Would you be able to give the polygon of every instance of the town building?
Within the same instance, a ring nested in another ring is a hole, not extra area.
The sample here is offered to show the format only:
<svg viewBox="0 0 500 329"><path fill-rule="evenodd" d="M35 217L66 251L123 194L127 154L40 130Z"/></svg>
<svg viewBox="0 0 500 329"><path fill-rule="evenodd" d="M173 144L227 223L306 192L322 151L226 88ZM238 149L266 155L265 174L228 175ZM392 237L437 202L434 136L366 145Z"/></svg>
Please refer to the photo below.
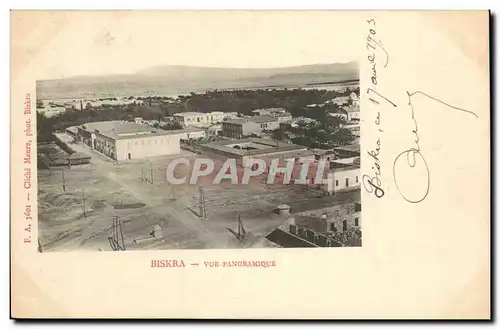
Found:
<svg viewBox="0 0 500 329"><path fill-rule="evenodd" d="M278 123L288 121L292 119L292 116L286 109L282 108L267 108L265 109L257 109L252 111L252 112L257 120L259 116L260 117L271 117L275 118Z"/></svg>
<svg viewBox="0 0 500 329"><path fill-rule="evenodd" d="M283 114L287 113L287 110L283 108L266 108L262 109L257 109L252 111L253 114L257 116L261 115L272 116L278 114Z"/></svg>
<svg viewBox="0 0 500 329"><path fill-rule="evenodd" d="M291 114L287 112L288 113L277 113L271 116L277 119L278 123L285 122L292 120L292 116Z"/></svg>
<svg viewBox="0 0 500 329"><path fill-rule="evenodd" d="M341 108L336 112L329 112L328 115L334 117L338 117L342 118L346 121L348 122L353 121L360 121L360 111L359 106L357 107L353 105L354 106L345 106Z"/></svg>
<svg viewBox="0 0 500 329"><path fill-rule="evenodd" d="M360 119L360 109L359 107L351 106L347 106L349 107L344 107L340 110L344 113L346 113L347 117L347 121L359 121Z"/></svg>
<svg viewBox="0 0 500 329"><path fill-rule="evenodd" d="M237 119L231 119L227 120L222 123L222 128L223 136L231 138L240 139L250 135L257 135L261 130L260 125L252 121L247 118L241 118Z"/></svg>
<svg viewBox="0 0 500 329"><path fill-rule="evenodd" d="M222 122L222 126L223 136L231 138L239 139L244 138L251 135L255 136L259 136L263 131L271 131L279 128L279 123L277 119L273 117L261 115L253 117L234 119L230 119Z"/></svg>
<svg viewBox="0 0 500 329"><path fill-rule="evenodd" d="M77 127L79 139L85 144L97 151L117 161L136 159L156 156L176 154L180 153L180 140L182 136L182 131L169 131L154 129L146 125L123 121L105 121L88 123Z"/></svg>
<svg viewBox="0 0 500 329"><path fill-rule="evenodd" d="M329 180L327 184L322 185L322 189L330 193L334 194L340 191L351 189L355 189L360 187L360 166L355 164L351 164L353 165L332 168L330 167L328 176L327 180Z"/></svg>
<svg viewBox="0 0 500 329"><path fill-rule="evenodd" d="M279 128L279 122L277 118L272 116L263 115L259 115L252 118L250 120L258 124L259 124L261 132L262 131L271 131Z"/></svg>
<svg viewBox="0 0 500 329"><path fill-rule="evenodd" d="M181 126L185 127L198 124L208 123L212 124L219 123L223 121L225 117L225 113L218 111L208 113L194 112L186 112L176 113L173 115L174 121L178 122Z"/></svg>
<svg viewBox="0 0 500 329"><path fill-rule="evenodd" d="M361 246L361 203L357 201L334 205L330 207L311 210L294 214L294 220L289 226L289 230L291 234L300 236L304 239L321 247L336 246Z"/></svg>
<svg viewBox="0 0 500 329"><path fill-rule="evenodd" d="M337 112L329 112L328 115L332 117L336 117L344 119L346 121L348 120L348 116L346 111L341 111Z"/></svg>
<svg viewBox="0 0 500 329"><path fill-rule="evenodd" d="M222 119L226 120L229 119L233 119L238 118L239 113L237 112L225 112L224 114L224 118Z"/></svg>
<svg viewBox="0 0 500 329"><path fill-rule="evenodd" d="M359 157L360 155L360 146L359 142L339 147L336 147L334 150L337 155L337 158L346 158Z"/></svg>
<svg viewBox="0 0 500 329"><path fill-rule="evenodd" d="M354 157L347 157L343 158L335 157L328 159L330 168L334 169L348 167L354 165L360 165L360 159L359 155Z"/></svg>
<svg viewBox="0 0 500 329"><path fill-rule="evenodd" d="M314 119L306 117L299 117L295 118L292 118L288 120L279 122L280 128L286 130L290 128L295 128L299 126L299 122L302 122L306 124L316 123L318 122Z"/></svg>
<svg viewBox="0 0 500 329"><path fill-rule="evenodd" d="M351 122L353 123L348 123L344 125L342 125L342 128L348 129L355 137L360 137L360 126L359 122Z"/></svg>
<svg viewBox="0 0 500 329"><path fill-rule="evenodd" d="M216 124L207 128L206 131L207 136L222 136L223 134L223 125L221 124Z"/></svg>
<svg viewBox="0 0 500 329"><path fill-rule="evenodd" d="M291 159L297 159L301 160L308 159L314 159L314 154L306 149L307 147L293 144L283 143L275 141L256 138L250 138L236 141L230 140L220 141L201 145L201 154L206 156L215 160L219 160L223 162L229 159L235 159L237 164L244 167L247 166L252 158L257 158L265 160L282 159L282 160Z"/></svg>
<svg viewBox="0 0 500 329"><path fill-rule="evenodd" d="M68 164L71 165L77 165L86 164L90 163L91 156L81 152L77 152L68 156Z"/></svg>
<svg viewBox="0 0 500 329"><path fill-rule="evenodd" d="M352 99L348 96L339 96L324 103L330 103L339 106L347 105L348 104L350 99Z"/></svg>
<svg viewBox="0 0 500 329"><path fill-rule="evenodd" d="M185 140L196 139L205 138L207 134L206 133L205 129L198 128L194 127L185 127L187 128L176 130L171 130L172 133L177 133L180 138L180 140Z"/></svg>

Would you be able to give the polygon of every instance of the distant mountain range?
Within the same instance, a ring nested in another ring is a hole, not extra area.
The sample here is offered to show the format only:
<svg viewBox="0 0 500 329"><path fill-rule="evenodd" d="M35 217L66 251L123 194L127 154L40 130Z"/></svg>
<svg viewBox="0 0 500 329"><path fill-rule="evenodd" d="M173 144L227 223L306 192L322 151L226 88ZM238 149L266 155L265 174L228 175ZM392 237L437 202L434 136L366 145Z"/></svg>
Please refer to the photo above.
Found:
<svg viewBox="0 0 500 329"><path fill-rule="evenodd" d="M311 87L323 84L327 85L347 81L359 79L359 67L357 62L308 65L280 68L221 68L186 66L161 66L149 68L133 74L93 76L78 76L61 79L37 81L37 98L48 99L78 98L82 96L86 98L113 96L135 96L154 95L171 96L193 92L204 92L208 89L234 89L273 88L288 88Z"/></svg>

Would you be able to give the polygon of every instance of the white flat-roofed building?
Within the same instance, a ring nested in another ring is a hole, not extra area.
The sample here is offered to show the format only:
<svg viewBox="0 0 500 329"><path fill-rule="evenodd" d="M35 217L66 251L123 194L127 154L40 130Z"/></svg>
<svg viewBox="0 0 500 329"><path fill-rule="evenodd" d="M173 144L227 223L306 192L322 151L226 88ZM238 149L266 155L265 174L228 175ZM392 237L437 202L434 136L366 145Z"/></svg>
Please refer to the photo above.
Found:
<svg viewBox="0 0 500 329"><path fill-rule="evenodd" d="M219 123L223 121L225 117L225 113L218 111L214 111L209 113L195 112L189 112L175 113L173 116L174 120L180 124L184 127L199 124L207 124L205 123L212 124Z"/></svg>
<svg viewBox="0 0 500 329"><path fill-rule="evenodd" d="M360 137L360 124L356 122L354 123L349 122L341 127L348 129L355 137Z"/></svg>
<svg viewBox="0 0 500 329"><path fill-rule="evenodd" d="M224 115L224 120L229 119L239 118L238 117L238 112L225 112Z"/></svg>
<svg viewBox="0 0 500 329"><path fill-rule="evenodd" d="M143 124L138 124L133 122L119 121L105 121L88 123L77 127L79 138L87 145L93 149L117 161L121 161L135 159L166 155L176 154L180 153L180 141L182 134L178 131L168 131L155 129Z"/></svg>
<svg viewBox="0 0 500 329"><path fill-rule="evenodd" d="M360 166L356 164L330 169L328 175L328 183L322 187L327 191L334 193L338 192L342 190L352 189L359 188L361 179L360 176Z"/></svg>
<svg viewBox="0 0 500 329"><path fill-rule="evenodd" d="M180 130L171 130L172 133L177 132L175 133L179 134L181 140L185 140L194 139L204 138L206 135L205 129L198 128L192 127L188 127Z"/></svg>
<svg viewBox="0 0 500 329"><path fill-rule="evenodd" d="M283 108L266 108L262 109L257 109L252 111L253 114L257 116L263 116L261 115L268 116L273 116L279 114L286 114L287 112L287 110Z"/></svg>

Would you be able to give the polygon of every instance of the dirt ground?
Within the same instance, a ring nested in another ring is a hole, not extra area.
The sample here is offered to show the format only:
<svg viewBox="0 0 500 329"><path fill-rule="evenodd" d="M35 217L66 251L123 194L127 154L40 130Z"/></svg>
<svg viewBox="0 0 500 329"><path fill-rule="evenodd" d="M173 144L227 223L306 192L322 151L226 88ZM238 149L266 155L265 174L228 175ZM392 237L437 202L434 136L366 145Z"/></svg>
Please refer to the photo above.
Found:
<svg viewBox="0 0 500 329"><path fill-rule="evenodd" d="M259 179L247 185L232 185L227 180L224 184L212 185L209 178L198 183L203 187L207 220L200 218L199 196L199 186L189 184L173 185L166 182L165 169L173 159L182 156L193 158L197 156L184 150L181 155L161 157L118 164L81 144L69 144L76 151L92 155L91 164L68 167L61 167L38 171L39 233L43 251L100 250L105 251L112 250L108 240L113 231L113 217L117 216L121 222L126 250L157 249L255 248L266 246L265 236L286 220L272 212L278 204L289 204L294 212L310 210L348 201L360 201L360 191L352 191L331 196L325 196L318 190L299 185L266 184ZM245 243L240 242L227 228L237 231L237 219L239 215L250 236ZM134 244L134 239L148 236L155 225L160 225L163 237L150 239ZM62 133L59 138L69 141L70 137ZM63 169L64 173L65 192L63 188ZM182 174L181 168L175 175ZM135 205L139 208L126 208Z"/></svg>

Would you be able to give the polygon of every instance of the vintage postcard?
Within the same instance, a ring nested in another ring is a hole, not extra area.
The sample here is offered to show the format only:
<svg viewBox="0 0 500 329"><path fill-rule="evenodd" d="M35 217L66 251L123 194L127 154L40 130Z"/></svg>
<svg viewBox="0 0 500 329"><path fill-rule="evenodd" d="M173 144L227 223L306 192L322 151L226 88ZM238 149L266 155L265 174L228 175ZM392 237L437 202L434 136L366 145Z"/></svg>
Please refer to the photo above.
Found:
<svg viewBox="0 0 500 329"><path fill-rule="evenodd" d="M104 318L295 319L490 319L490 146L489 13L485 11L394 12L288 11L11 11L11 257L12 318Z"/></svg>

